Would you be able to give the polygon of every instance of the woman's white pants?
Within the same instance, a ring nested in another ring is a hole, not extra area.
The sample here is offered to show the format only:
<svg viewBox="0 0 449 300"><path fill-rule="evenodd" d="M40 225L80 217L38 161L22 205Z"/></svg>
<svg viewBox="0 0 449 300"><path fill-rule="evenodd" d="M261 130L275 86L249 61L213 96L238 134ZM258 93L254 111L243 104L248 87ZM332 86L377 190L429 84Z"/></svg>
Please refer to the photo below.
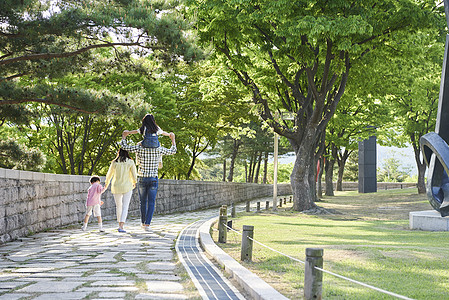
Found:
<svg viewBox="0 0 449 300"><path fill-rule="evenodd" d="M116 205L116 210L117 222L125 222L128 214L128 210L132 194L132 190L124 194L113 194Z"/></svg>

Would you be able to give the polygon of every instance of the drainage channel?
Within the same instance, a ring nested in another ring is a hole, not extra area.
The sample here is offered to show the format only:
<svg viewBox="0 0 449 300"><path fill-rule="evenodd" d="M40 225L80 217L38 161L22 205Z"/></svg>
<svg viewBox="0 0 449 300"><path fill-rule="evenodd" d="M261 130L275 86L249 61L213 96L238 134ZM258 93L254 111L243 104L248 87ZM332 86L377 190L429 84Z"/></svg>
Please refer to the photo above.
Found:
<svg viewBox="0 0 449 300"><path fill-rule="evenodd" d="M203 299L215 299L219 300L230 299L240 300L245 299L237 290L222 274L204 254L198 242L198 228L206 221L204 220L195 222L183 229L178 238L176 245L176 249L180 260L189 274Z"/></svg>

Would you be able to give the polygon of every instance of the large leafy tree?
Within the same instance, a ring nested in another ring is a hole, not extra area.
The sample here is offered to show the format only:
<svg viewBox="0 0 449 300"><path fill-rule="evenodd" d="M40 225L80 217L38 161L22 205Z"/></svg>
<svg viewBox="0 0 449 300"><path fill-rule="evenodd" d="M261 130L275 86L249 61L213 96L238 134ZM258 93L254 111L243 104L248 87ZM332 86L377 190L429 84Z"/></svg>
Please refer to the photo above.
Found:
<svg viewBox="0 0 449 300"><path fill-rule="evenodd" d="M404 53L404 56L412 58L396 57L388 62L388 68L381 68L386 65L378 56L375 62L379 69L379 74L388 80L384 88L387 94L384 101L392 115L388 124L399 133L396 139L399 143L405 141L413 147L415 161L418 171L418 193L425 193L425 173L426 167L419 143L419 137L435 129L436 118L438 106L438 96L440 87L441 69L443 61L444 41L444 36L436 30L431 31L424 31L412 36L402 37L402 40L415 47L405 47L404 43L397 43L394 48ZM445 32L443 21L440 28L440 32Z"/></svg>
<svg viewBox="0 0 449 300"><path fill-rule="evenodd" d="M347 160L353 151L357 150L359 141L367 138L371 135L376 135L379 130L381 130L382 125L381 121L388 116L387 108L372 101L359 98L352 94L352 97L345 96L340 103L336 113L329 123L326 132L326 151L325 168L326 172L325 177L325 194L328 196L334 196L333 183L334 167L336 162L338 168L336 186L336 191L342 191L342 184L345 167Z"/></svg>
<svg viewBox="0 0 449 300"><path fill-rule="evenodd" d="M207 150L214 147L220 138L239 129L239 125L247 119L250 108L247 101L242 100L242 89L234 84L233 80L229 78L229 72L221 67L213 65L207 60L189 65L179 66L172 78L172 86L177 96L176 105L177 117L172 120L173 125L177 128L177 144L181 154L187 154L190 161L183 165L187 168L182 177L188 179L197 176L195 165L199 156Z"/></svg>
<svg viewBox="0 0 449 300"><path fill-rule="evenodd" d="M353 151L358 149L358 142L368 138L372 135L376 135L379 143L386 145L398 145L393 138L398 133L391 130L389 125L392 118L389 105L381 101L384 97L386 92L385 85L386 78L384 76L383 72L379 72L378 64L374 63L371 57L375 52L369 52L360 59L353 63L351 70L352 77L348 81L347 87L345 93L341 99L334 115L327 126L325 139L326 147L326 154L325 167L326 171L325 180L325 191L326 195L333 195L333 184L334 166L336 162L338 167L336 189L341 192L343 178L346 162ZM391 57L393 55L384 55L384 60ZM383 68L388 68L387 64L383 63Z"/></svg>
<svg viewBox="0 0 449 300"><path fill-rule="evenodd" d="M296 159L291 178L295 210L306 210L315 206L316 195L315 190L316 154L328 123L335 112L339 101L344 93L352 64L367 53L387 46L396 32L412 32L418 27L427 26L434 6L433 1L384 0L358 1L303 1L269 0L247 1L242 0L230 1L213 0L207 1L189 0L201 40L208 44L212 41L217 57L226 63L252 95L253 101L259 106L260 116L272 126L277 133L288 138L296 154ZM281 121L275 118L274 111L284 110L294 114L294 121Z"/></svg>

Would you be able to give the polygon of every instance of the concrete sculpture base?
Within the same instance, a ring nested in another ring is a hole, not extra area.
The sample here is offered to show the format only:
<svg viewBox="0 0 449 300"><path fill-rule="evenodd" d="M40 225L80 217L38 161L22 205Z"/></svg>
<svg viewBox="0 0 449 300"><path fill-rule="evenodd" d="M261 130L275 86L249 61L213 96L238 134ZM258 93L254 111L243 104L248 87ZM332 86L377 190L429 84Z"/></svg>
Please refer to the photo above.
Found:
<svg viewBox="0 0 449 300"><path fill-rule="evenodd" d="M409 213L409 217L410 229L422 230L427 231L449 231L449 217L441 217L440 213L435 210L429 210L425 211L418 211Z"/></svg>

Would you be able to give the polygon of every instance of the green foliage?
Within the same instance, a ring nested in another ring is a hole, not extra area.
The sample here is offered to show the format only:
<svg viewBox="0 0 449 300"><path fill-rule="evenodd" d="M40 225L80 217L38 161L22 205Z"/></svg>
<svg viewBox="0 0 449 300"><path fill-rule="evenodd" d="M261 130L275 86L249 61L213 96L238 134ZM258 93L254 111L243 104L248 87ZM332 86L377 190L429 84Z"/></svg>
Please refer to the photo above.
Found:
<svg viewBox="0 0 449 300"><path fill-rule="evenodd" d="M290 183L290 175L292 171L293 167L293 162L288 164L278 164L278 172L277 183ZM244 162L238 164L235 170L234 182L247 182L247 174L245 170ZM273 178L274 170L273 163L268 163L267 174L267 184L273 184ZM216 179L218 178L219 182L222 178L222 174L218 173L223 170L219 170L218 166L214 166L216 167L211 170L214 170L216 175ZM258 182L262 184L262 177L263 175L262 172L258 175L260 176ZM209 180L206 177L205 180Z"/></svg>
<svg viewBox="0 0 449 300"><path fill-rule="evenodd" d="M358 180L358 153L359 152L355 151L350 154L349 156L345 167L344 177L343 175L343 181L357 182Z"/></svg>
<svg viewBox="0 0 449 300"><path fill-rule="evenodd" d="M167 67L180 58L190 61L201 56L200 52L193 47L184 33L187 28L181 16L170 2L132 1L46 1L29 1L3 1L0 5L2 24L0 39L0 111L3 120L26 123L27 114L18 111L32 112L25 103L35 102L60 106L83 112L98 113L124 112L123 108L126 104L119 95L110 93L106 90L97 90L96 86L89 88L54 84L61 78L71 74L83 75L92 71L98 75L101 71L108 70L111 65L120 65L129 70L135 68L130 56L150 56L155 61L159 61ZM107 54L112 58L108 65L102 62L106 53L105 49L114 49ZM13 112L10 119L8 112Z"/></svg>
<svg viewBox="0 0 449 300"><path fill-rule="evenodd" d="M377 182L404 182L409 176L410 170L405 170L401 169L400 162L396 157L390 157L385 160L382 165L377 171Z"/></svg>
<svg viewBox="0 0 449 300"><path fill-rule="evenodd" d="M444 40L439 33L445 30L445 23L441 23L433 28L426 30L420 30L413 35L395 34L390 49L367 57L367 61L373 69L373 73L384 83L381 87L372 87L372 93L378 95L386 109L389 111L387 120L383 123L384 137L379 136L381 141L388 140L389 145L403 146L407 143L413 147L418 173L417 181L420 194L425 192L425 172L426 166L424 162L419 143L419 138L429 132L434 131L438 106L438 96L440 88L441 67L443 62ZM400 57L393 54L397 52L404 53ZM385 57L390 57L386 61Z"/></svg>
<svg viewBox="0 0 449 300"><path fill-rule="evenodd" d="M42 168L45 161L43 154L39 150L35 149L29 149L21 145L16 141L12 139L7 139L3 140L0 140L0 167L5 168L21 170L34 171L40 171Z"/></svg>
<svg viewBox="0 0 449 300"><path fill-rule="evenodd" d="M194 168L199 155L209 149L214 148L218 140L223 136L237 132L241 124L247 121L250 108L246 100L242 98L242 89L234 84L233 80L229 78L229 71L220 66L214 66L208 61L198 62L189 65L179 64L174 75L168 78L173 90L176 94L176 101L174 109L176 113L171 119L169 126L176 129L178 152L182 156L190 158L190 162L185 158L182 163L174 167L178 169L177 174L186 179L199 177Z"/></svg>
<svg viewBox="0 0 449 300"><path fill-rule="evenodd" d="M229 1L213 0L207 1L187 0L188 11L197 28L200 41L206 46L213 45L214 49L213 55L219 62L228 66L239 80L247 89L255 105L255 109L259 114L277 133L288 138L295 152L298 156L295 172L292 176L297 194L302 196L295 197L296 209L303 207L311 208L315 199L314 192L315 155L319 152L320 142L344 92L351 75L350 69L369 53L381 51L390 47L396 33L410 35L422 28L432 27L437 21L442 21L439 14L434 14L435 3L424 1L398 1L394 0L362 1L273 1L269 0L247 1ZM289 111L295 116L293 120L283 121L276 117L274 112ZM304 178L308 178L308 183L303 182Z"/></svg>

